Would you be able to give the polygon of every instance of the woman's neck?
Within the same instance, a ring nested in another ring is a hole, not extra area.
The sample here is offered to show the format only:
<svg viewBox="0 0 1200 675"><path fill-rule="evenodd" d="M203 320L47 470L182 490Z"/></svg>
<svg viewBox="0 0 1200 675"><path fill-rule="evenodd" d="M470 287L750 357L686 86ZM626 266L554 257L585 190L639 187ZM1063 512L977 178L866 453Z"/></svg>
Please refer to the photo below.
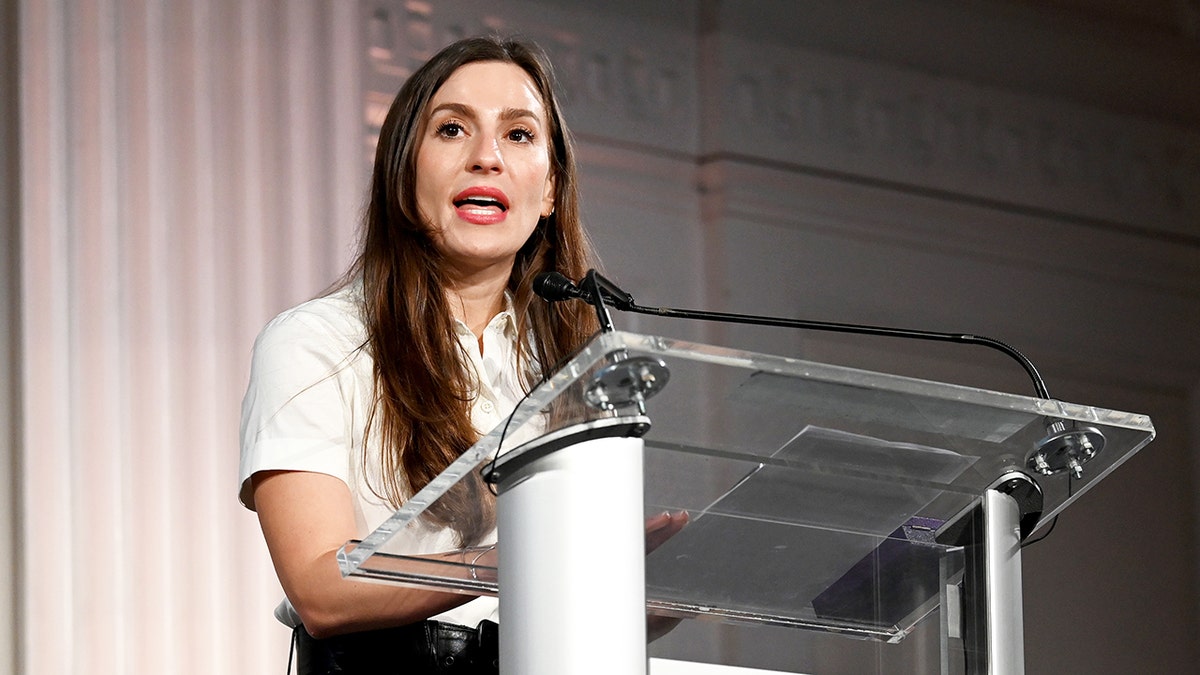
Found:
<svg viewBox="0 0 1200 675"><path fill-rule="evenodd" d="M453 279L446 291L448 303L453 317L463 322L476 336L481 338L483 331L494 316L501 312L505 305L504 297L511 269L499 272L481 273Z"/></svg>

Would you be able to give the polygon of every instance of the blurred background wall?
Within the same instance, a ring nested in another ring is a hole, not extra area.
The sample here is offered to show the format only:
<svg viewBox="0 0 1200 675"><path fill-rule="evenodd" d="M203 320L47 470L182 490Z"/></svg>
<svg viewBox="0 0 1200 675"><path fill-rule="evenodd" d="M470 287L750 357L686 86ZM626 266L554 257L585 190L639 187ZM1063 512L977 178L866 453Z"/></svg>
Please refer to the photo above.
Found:
<svg viewBox="0 0 1200 675"><path fill-rule="evenodd" d="M396 89L413 67L455 37L494 30L538 39L555 59L580 153L585 214L609 273L643 303L990 334L1018 345L1038 364L1056 398L1151 415L1159 437L1061 516L1053 535L1024 553L1026 650L1029 673L1185 672L1199 657L1197 545L1200 417L1200 6L1192 0L749 1L511 1L0 0L0 321L0 425L0 500L11 505L0 529L0 673L263 673L285 668L288 635L269 615L280 594L254 519L236 501L237 417L253 336L273 314L324 289L350 258L374 130ZM1023 373L1003 357L964 348L619 318L624 327L1022 394L1031 392ZM847 657L840 639L692 624L654 645L657 654L823 673L852 672L917 647L861 644Z"/></svg>

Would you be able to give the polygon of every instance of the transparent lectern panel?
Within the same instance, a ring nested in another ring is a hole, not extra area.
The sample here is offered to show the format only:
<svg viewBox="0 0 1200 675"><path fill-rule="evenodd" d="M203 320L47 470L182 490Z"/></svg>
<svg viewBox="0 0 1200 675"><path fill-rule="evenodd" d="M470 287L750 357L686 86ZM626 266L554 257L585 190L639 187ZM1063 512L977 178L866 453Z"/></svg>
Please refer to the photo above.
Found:
<svg viewBox="0 0 1200 675"><path fill-rule="evenodd" d="M961 569L961 550L934 540L943 520L918 515L941 494L933 487L880 481L863 475L820 473L817 452L859 447L835 434L812 442L815 432L805 431L816 456L811 465L776 463L751 464L741 460L692 454L646 441L646 512L687 511L692 519L684 530L647 555L647 592L651 608L663 614L818 628L888 640L899 639L937 604L941 575ZM941 460L950 472L959 472L966 463L955 455ZM794 441L778 453L798 452L801 444ZM883 465L904 470L908 459Z"/></svg>
<svg viewBox="0 0 1200 675"><path fill-rule="evenodd" d="M514 463L558 433L632 414L650 419L645 435L645 506L647 517L663 511L687 511L691 521L682 531L647 555L647 600L652 612L675 617L702 617L735 624L806 627L893 642L912 632L920 619L930 614L962 568L962 550L938 536L956 523L1001 476L1016 469L1033 477L1043 493L1043 524L1153 438L1153 427L1144 416L629 333L601 334L528 396L505 424L489 433L364 540L346 545L339 558L346 575L474 593L496 593L491 543L494 501L480 477L497 456ZM445 550L415 556L409 541L439 528L457 533ZM1041 455L1054 475L1042 475L1032 458ZM1070 444L1086 437L1088 448ZM1058 465L1077 459L1071 470Z"/></svg>

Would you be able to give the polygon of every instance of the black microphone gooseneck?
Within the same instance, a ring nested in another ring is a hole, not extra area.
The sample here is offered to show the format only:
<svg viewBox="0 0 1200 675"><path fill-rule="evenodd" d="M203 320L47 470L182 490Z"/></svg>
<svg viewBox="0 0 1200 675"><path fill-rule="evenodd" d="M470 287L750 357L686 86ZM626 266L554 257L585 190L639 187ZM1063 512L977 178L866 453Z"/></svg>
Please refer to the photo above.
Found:
<svg viewBox="0 0 1200 675"><path fill-rule="evenodd" d="M695 310L658 307L645 307L637 305L631 296L594 270L590 270L582 283L577 285L559 272L542 273L535 278L534 291L549 302L577 298L602 308L606 303L620 310L665 317L794 328L893 337L942 341L986 346L1001 351L1020 363L1031 378L1039 398L1050 399L1044 380L1033 363L1018 350L1003 342L987 337L958 333L947 333L886 327Z"/></svg>
<svg viewBox="0 0 1200 675"><path fill-rule="evenodd" d="M533 290L550 303L579 297L595 307L603 330L608 333L613 328L607 305L621 310L656 316L792 328L981 345L1003 352L1018 362L1032 379L1038 398L1051 399L1044 381L1032 362L1014 347L993 338L963 333L951 333L707 311L657 307L643 307L636 304L632 296L592 269L578 285L558 272L541 273L534 279ZM1047 435L1036 444L1026 457L1025 466L1036 473L1049 476L1064 473L1076 479L1083 478L1083 465L1103 450L1106 440L1099 428L1046 415ZM1041 488L1026 478L1033 490L1022 509L1022 538L1026 537L1040 518L1042 499ZM666 381L664 371L659 377Z"/></svg>

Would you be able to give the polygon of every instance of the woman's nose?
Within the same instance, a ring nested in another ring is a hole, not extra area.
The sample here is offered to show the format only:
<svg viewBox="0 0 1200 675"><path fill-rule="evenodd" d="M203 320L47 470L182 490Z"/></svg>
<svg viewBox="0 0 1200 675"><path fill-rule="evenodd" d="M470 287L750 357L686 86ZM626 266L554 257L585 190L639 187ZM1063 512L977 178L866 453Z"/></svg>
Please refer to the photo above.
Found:
<svg viewBox="0 0 1200 675"><path fill-rule="evenodd" d="M474 145L470 165L471 172L496 173L503 171L504 165L503 159L499 144L495 138L480 135Z"/></svg>

